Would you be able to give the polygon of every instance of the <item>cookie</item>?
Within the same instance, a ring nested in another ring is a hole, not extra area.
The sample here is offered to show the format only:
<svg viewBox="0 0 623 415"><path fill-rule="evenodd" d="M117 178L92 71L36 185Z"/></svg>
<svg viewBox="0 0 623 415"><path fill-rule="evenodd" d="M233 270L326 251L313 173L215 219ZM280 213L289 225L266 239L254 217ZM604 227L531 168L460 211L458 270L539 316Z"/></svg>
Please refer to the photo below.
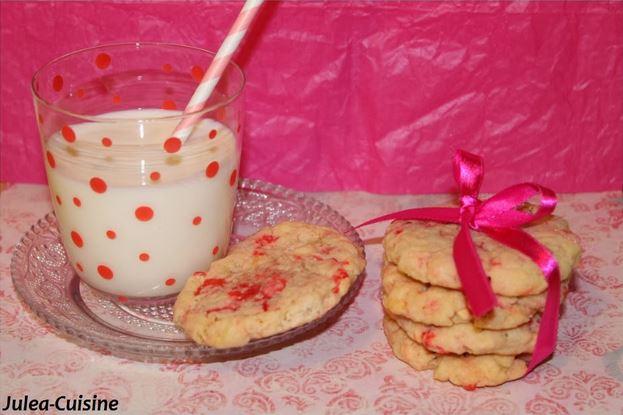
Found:
<svg viewBox="0 0 623 415"><path fill-rule="evenodd" d="M351 241L333 229L296 222L286 222L275 226L264 228L232 248L227 256L212 263L207 272L198 272L189 278L174 306L174 322L183 329L188 336L198 343L218 348L242 346L252 340L270 336L304 324L320 317L338 303L365 266L364 254Z"/></svg>
<svg viewBox="0 0 623 415"><path fill-rule="evenodd" d="M470 356L440 355L429 351L413 340L389 317L385 317L383 323L385 333L391 348L396 357L409 365L418 371L432 369L434 378L441 381L449 381L456 385L462 386L467 389L472 389L477 387L494 386L522 377L527 371L527 365L524 360L512 356L490 355Z"/></svg>
<svg viewBox="0 0 623 415"><path fill-rule="evenodd" d="M395 221L387 229L383 243L387 259L396 265L400 271L412 278L421 282L452 289L459 289L461 285L455 265L452 253L454 239L460 227L454 224L444 224L426 221ZM515 297L539 294L546 290L547 284L539 267L527 256L498 242L479 232L471 231L471 235L486 273L490 278L493 291L500 295ZM567 222L558 217L551 216L536 223L522 228L551 251L557 260L560 267L562 281L568 279L581 251L578 241L568 228Z"/></svg>
<svg viewBox="0 0 623 415"><path fill-rule="evenodd" d="M409 365L418 371L433 369L438 365L438 355L428 350L408 337L407 335L394 320L386 315L383 320L383 330L390 346L395 356Z"/></svg>
<svg viewBox="0 0 623 415"><path fill-rule="evenodd" d="M438 326L451 326L455 324L471 323L477 328L493 330L509 329L528 323L536 313L543 310L546 297L546 293L523 297L517 297L497 296L498 304L491 312L481 318L474 318L467 307L465 297L461 291L423 284L401 273L396 266L387 262L383 267L381 276L383 291L383 306L393 314L402 316L419 323ZM563 284L563 292L562 301L567 290L567 284Z"/></svg>
<svg viewBox="0 0 623 415"><path fill-rule="evenodd" d="M516 328L505 330L479 330L469 323L459 324L447 327L437 327L414 322L406 318L392 315L393 319L410 338L425 347L427 350L441 354L446 354L450 353L460 355L464 354L481 355L491 354L506 355L516 355L533 352L537 334L536 329L527 324Z"/></svg>
<svg viewBox="0 0 623 415"><path fill-rule="evenodd" d="M492 355L472 356L467 356L463 357L449 355L441 358L434 372L434 379L441 381L448 381L456 385L460 385L467 389L472 389L477 387L492 386L496 386L523 377L527 372L527 364L524 360L511 356Z"/></svg>

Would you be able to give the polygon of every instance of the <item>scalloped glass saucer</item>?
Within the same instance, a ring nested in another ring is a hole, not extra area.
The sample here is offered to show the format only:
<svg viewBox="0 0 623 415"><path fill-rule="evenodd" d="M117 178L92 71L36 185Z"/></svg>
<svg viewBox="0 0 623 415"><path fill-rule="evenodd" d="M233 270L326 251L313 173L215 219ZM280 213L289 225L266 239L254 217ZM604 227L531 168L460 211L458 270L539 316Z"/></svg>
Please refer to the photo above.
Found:
<svg viewBox="0 0 623 415"><path fill-rule="evenodd" d="M136 360L159 362L197 362L216 361L249 356L283 347L318 333L334 321L355 297L363 282L364 274L359 275L341 301L319 319L277 335L253 341L242 347L219 349L198 345L191 341L172 323L172 305L175 297L157 302L122 303L86 285L72 269L60 240L55 216L50 213L33 225L16 247L11 263L11 272L14 285L19 295L32 311L72 341L103 353ZM233 244L266 225L273 225L285 220L293 220L333 227L345 235L363 251L363 243L350 223L329 206L290 189L257 180L244 179L240 182L234 220Z"/></svg>

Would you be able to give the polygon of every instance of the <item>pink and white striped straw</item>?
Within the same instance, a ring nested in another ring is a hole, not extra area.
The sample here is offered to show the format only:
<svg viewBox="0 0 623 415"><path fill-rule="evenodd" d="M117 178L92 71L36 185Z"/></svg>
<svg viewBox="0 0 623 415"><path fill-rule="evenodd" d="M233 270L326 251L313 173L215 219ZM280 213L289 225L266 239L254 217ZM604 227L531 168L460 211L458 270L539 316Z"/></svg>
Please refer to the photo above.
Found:
<svg viewBox="0 0 623 415"><path fill-rule="evenodd" d="M247 0L227 35L193 95L184 110L184 114L191 113L202 109L214 90L233 54L246 34L248 29L264 0ZM196 124L201 116L195 115L183 119L177 126L173 133L173 137L178 137L183 143L190 136Z"/></svg>

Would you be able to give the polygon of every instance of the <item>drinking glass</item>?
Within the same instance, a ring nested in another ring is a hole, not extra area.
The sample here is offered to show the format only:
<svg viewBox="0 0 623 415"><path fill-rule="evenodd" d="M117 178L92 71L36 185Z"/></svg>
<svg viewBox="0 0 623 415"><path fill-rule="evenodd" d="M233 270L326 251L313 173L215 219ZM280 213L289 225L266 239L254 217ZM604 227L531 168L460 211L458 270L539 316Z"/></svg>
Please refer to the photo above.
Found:
<svg viewBox="0 0 623 415"><path fill-rule="evenodd" d="M194 113L183 114L182 110L191 97L214 54L199 48L171 44L138 42L98 46L73 52L52 60L37 71L32 80L32 90L51 199L58 222L62 241L72 265L83 282L100 291L126 301L161 298L176 294L193 272L206 269L213 260L225 254L229 243L238 177L243 120L242 95L245 79L242 70L234 63L228 64L218 85L203 109ZM198 121L191 135L183 142L172 135L175 128L186 117L195 117Z"/></svg>

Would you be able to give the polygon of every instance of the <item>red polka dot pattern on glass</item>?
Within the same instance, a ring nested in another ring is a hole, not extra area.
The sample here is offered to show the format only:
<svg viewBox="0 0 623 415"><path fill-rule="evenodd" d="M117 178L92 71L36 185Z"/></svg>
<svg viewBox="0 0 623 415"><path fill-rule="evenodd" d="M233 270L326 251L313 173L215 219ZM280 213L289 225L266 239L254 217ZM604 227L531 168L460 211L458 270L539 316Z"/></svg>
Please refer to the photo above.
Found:
<svg viewBox="0 0 623 415"><path fill-rule="evenodd" d="M175 153L179 151L181 147L182 143L180 139L176 137L170 137L165 141L163 146L165 151L168 153Z"/></svg>
<svg viewBox="0 0 623 415"><path fill-rule="evenodd" d="M59 195L56 195L55 198L58 205L62 205L62 201Z"/></svg>
<svg viewBox="0 0 623 415"><path fill-rule="evenodd" d="M85 93L84 89L81 88L76 91L76 96L79 98L83 98L85 95Z"/></svg>
<svg viewBox="0 0 623 415"><path fill-rule="evenodd" d="M216 161L212 161L206 168L206 169L205 173L208 178L212 178L216 176L219 170L219 163Z"/></svg>
<svg viewBox="0 0 623 415"><path fill-rule="evenodd" d="M61 128L61 133L64 139L68 142L72 143L76 140L76 136L75 133L72 128L67 125L66 125Z"/></svg>
<svg viewBox="0 0 623 415"><path fill-rule="evenodd" d="M202 120L196 138L209 149L202 158L190 160L187 156L189 149L178 137L170 137L180 141L175 155L166 154L161 149L168 135L161 135L155 142L156 151L161 150L156 162L143 163L141 171L136 172L135 183L147 192L155 192L158 197L135 195L124 197L123 204L117 202L118 187L126 185L115 178L116 171L107 174L104 169L114 169L119 160L123 160L125 132L115 129L90 131L67 117L54 126L54 118L45 121L60 144L59 149L51 148L45 159L49 173L59 175L64 173L70 154L78 162L89 154L85 151L91 149L102 153L102 169L85 170L82 185L68 188L58 187L63 192L62 207L54 206L60 215L74 218L63 231L63 236L75 254L73 266L77 269L76 260L85 261L83 278L99 280L106 291L117 291L119 285L124 287L125 294L133 298L134 287L125 292L124 280L140 276L127 271L139 269L141 275L159 269L161 261L167 261L158 245L145 239L134 240L136 233L129 230L150 233L171 225L195 238L208 251L208 261L215 260L226 253L216 244L226 239L227 229L209 229L213 222L218 223L221 208L218 204L214 213L205 203L202 189L228 200L233 193L227 184L238 180L236 136L226 127L211 119ZM86 99L81 101L75 99L77 90L72 75L63 73L69 81L60 95L74 93L73 103L82 105L99 95L111 107L111 99L116 92L123 98L122 106L131 105L133 99L129 92L110 82L107 94L99 92L98 85L85 87ZM184 205L182 209L171 200L180 194L167 195L166 191L189 169L195 169L192 177L198 191L189 190L198 205ZM151 284L160 284L158 295L174 288L164 289L164 283L172 279L167 285L177 285L176 275L185 280L183 268L172 267L151 276ZM161 102L168 108L168 102L184 104L177 98L178 90L173 87L171 93L160 89L154 97L156 109ZM176 62L175 73L192 83L187 66ZM76 249L77 243L66 238L72 229L79 232L83 250ZM93 63L96 54L92 54L83 62L95 73L105 77L108 72L98 72ZM91 209L102 210L95 222L82 221L91 216ZM155 70L163 80L170 77L159 71L162 60L156 64ZM120 55L115 55L114 70L122 64ZM97 220L99 224L92 234L87 226L96 225ZM106 208L115 204L117 208L103 214ZM60 197L52 191L52 199L60 202ZM81 209L80 199L84 199L85 210ZM100 278L113 280L106 283ZM201 177L202 169L207 178ZM90 187L83 187L87 180ZM125 255L117 256L117 250ZM153 108L154 113L163 112ZM211 251L215 257L209 257Z"/></svg>
<svg viewBox="0 0 623 415"><path fill-rule="evenodd" d="M164 65L163 63L162 70L166 73L171 73L173 70L173 68L171 64L165 63Z"/></svg>
<svg viewBox="0 0 623 415"><path fill-rule="evenodd" d="M79 262L76 263L76 269L77 267L78 271L83 272L84 270L82 264Z"/></svg>
<svg viewBox="0 0 623 415"><path fill-rule="evenodd" d="M165 281L165 285L170 286L174 285L176 281L175 278L169 278Z"/></svg>
<svg viewBox="0 0 623 415"><path fill-rule="evenodd" d="M191 69L191 74L194 80L199 83L202 79L204 75L204 71L201 67L194 65Z"/></svg>
<svg viewBox="0 0 623 415"><path fill-rule="evenodd" d="M136 218L141 221L148 221L152 219L154 215L153 211L150 207L146 206L139 206L141 207L136 208L135 213Z"/></svg>
<svg viewBox="0 0 623 415"><path fill-rule="evenodd" d="M56 166L56 162L54 156L48 151L46 151L46 156L48 163L51 168L55 168Z"/></svg>
<svg viewBox="0 0 623 415"><path fill-rule="evenodd" d="M74 231L73 230L70 234L71 238L73 242L78 248L82 248L83 246L83 240L81 236L78 232Z"/></svg>
<svg viewBox="0 0 623 415"><path fill-rule="evenodd" d="M98 68L103 70L109 67L111 62L111 56L105 53L101 53L96 56L95 63Z"/></svg>
<svg viewBox="0 0 623 415"><path fill-rule="evenodd" d="M231 173L229 182L232 187L236 184L237 176L237 171L235 168Z"/></svg>
<svg viewBox="0 0 623 415"><path fill-rule="evenodd" d="M114 95L112 98L112 102L115 104L120 104L121 102L121 97L118 95Z"/></svg>
<svg viewBox="0 0 623 415"><path fill-rule="evenodd" d="M107 186L106 182L102 179L98 177L92 177L90 181L90 186L94 192L98 193L102 193L106 192L107 188Z"/></svg>
<svg viewBox="0 0 623 415"><path fill-rule="evenodd" d="M55 75L52 81L52 86L55 92L60 92L63 87L64 81L62 76L60 75Z"/></svg>
<svg viewBox="0 0 623 415"><path fill-rule="evenodd" d="M161 108L167 110L173 110L177 109L177 107L174 101L170 100L164 100L162 104Z"/></svg>
<svg viewBox="0 0 623 415"><path fill-rule="evenodd" d="M98 274L103 278L108 280L112 279L114 275L113 272L108 266L104 265L98 265L97 270Z"/></svg>

